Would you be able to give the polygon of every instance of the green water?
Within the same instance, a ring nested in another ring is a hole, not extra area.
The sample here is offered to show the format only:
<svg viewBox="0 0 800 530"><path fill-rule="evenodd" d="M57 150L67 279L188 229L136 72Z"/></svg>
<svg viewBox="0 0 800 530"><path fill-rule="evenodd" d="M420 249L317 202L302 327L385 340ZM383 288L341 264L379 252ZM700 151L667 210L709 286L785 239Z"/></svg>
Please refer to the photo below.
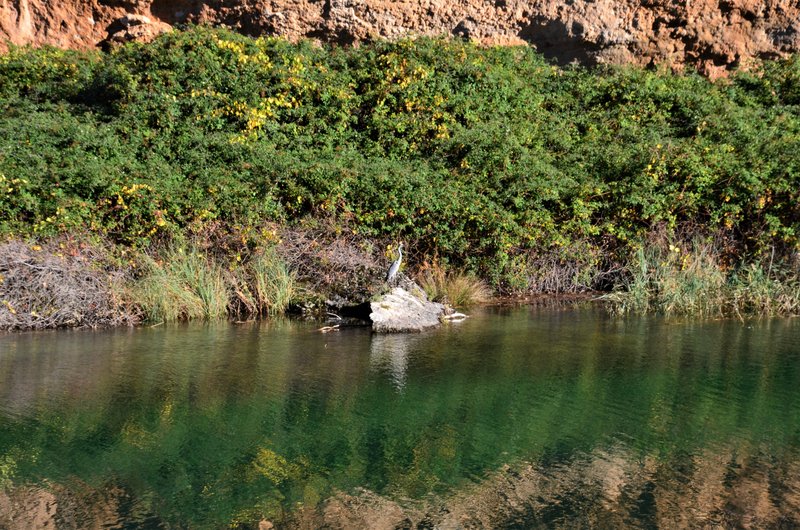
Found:
<svg viewBox="0 0 800 530"><path fill-rule="evenodd" d="M0 482L12 500L49 492L59 501L54 520L62 527L84 527L97 520L111 527L213 528L257 524L261 518L291 526L293 514L303 506L321 510L332 496L369 490L382 498L438 517L497 489L512 488L520 502L484 506L491 527L625 525L643 527L691 524L797 524L800 510L800 320L731 321L696 323L649 318L612 319L596 309L477 310L468 321L423 334L378 336L360 328L320 335L313 324L288 321L241 325L217 324L91 332L52 332L0 336ZM11 504L0 502L0 527L12 520ZM522 484L537 491L523 495Z"/></svg>

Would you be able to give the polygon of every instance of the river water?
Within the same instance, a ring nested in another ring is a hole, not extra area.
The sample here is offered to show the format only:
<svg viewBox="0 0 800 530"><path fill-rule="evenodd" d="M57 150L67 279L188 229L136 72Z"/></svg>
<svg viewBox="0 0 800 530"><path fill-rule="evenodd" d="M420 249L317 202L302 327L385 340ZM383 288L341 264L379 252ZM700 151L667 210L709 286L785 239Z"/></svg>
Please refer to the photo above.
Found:
<svg viewBox="0 0 800 530"><path fill-rule="evenodd" d="M247 324L199 324L92 332L56 332L1 335L0 349L0 527L208 528L285 526L458 528L601 527L665 528L715 525L759 528L800 525L800 319L695 322L652 318L614 318L596 307L477 309L467 321L422 334L378 336L359 328L321 335L314 324L289 320Z"/></svg>

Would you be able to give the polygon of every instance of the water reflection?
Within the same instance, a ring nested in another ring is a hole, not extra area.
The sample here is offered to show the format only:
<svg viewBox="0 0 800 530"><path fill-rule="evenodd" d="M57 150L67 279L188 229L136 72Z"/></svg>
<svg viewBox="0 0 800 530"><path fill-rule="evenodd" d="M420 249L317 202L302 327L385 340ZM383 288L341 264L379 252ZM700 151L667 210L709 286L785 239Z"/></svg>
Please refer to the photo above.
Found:
<svg viewBox="0 0 800 530"><path fill-rule="evenodd" d="M373 335L370 345L370 366L373 372L386 375L399 392L405 387L410 353L422 341L418 335L400 334Z"/></svg>
<svg viewBox="0 0 800 530"><path fill-rule="evenodd" d="M321 335L310 325L289 321L240 326L199 325L89 333L76 332L0 335L0 528L40 527L33 515L69 529L97 525L219 527L269 520L291 526L320 526L336 514L356 527L374 527L373 521L445 527L472 524L485 527L664 526L771 526L800 524L800 327L795 320L690 323L649 319L611 319L599 312L526 310L478 312L466 323L424 334L375 336L361 329ZM45 506L44 512L18 507Z"/></svg>

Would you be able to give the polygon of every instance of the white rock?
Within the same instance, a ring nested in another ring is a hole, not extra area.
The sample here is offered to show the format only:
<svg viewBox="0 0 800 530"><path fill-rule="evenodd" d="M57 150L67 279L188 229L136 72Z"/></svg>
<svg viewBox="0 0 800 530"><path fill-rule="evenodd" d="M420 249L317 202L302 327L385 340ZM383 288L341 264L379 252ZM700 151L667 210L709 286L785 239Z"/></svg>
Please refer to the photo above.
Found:
<svg viewBox="0 0 800 530"><path fill-rule="evenodd" d="M371 310L370 318L372 322L373 330L377 332L416 332L440 326L440 318L444 312L445 308L442 304L428 301L421 289L415 289L416 295L400 287L394 287L390 293L384 295L370 304Z"/></svg>

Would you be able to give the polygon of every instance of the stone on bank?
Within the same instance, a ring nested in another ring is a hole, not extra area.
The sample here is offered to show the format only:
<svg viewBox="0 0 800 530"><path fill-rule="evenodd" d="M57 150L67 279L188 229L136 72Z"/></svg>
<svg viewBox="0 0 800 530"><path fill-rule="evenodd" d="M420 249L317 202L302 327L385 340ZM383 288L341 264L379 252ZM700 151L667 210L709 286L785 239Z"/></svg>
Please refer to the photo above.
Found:
<svg viewBox="0 0 800 530"><path fill-rule="evenodd" d="M375 332L387 333L418 332L439 326L441 322L440 318L445 314L445 308L444 304L428 301L424 291L414 284L409 291L402 287L394 287L389 293L382 295L370 304L372 327Z"/></svg>

